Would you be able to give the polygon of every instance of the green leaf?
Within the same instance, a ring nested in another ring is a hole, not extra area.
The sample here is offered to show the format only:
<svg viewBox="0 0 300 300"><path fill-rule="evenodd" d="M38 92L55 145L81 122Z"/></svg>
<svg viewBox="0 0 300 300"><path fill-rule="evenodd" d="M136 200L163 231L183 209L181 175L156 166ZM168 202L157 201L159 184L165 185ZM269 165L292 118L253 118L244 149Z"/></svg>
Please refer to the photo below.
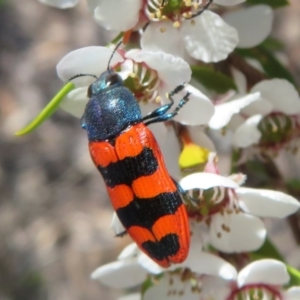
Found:
<svg viewBox="0 0 300 300"><path fill-rule="evenodd" d="M240 159L242 155L242 150L237 148L236 148L234 149L233 150L231 156L231 169L230 174L238 173L239 171L238 166L238 162Z"/></svg>
<svg viewBox="0 0 300 300"><path fill-rule="evenodd" d="M50 117L56 110L63 99L69 92L75 88L75 86L72 82L68 82L54 97L40 113L39 115L26 126L22 129L16 132L15 135L20 136L25 135L31 132L41 125L44 121Z"/></svg>
<svg viewBox="0 0 300 300"><path fill-rule="evenodd" d="M265 4L271 6L273 8L279 8L290 4L289 3L287 0L247 0L247 3L253 5L261 4Z"/></svg>
<svg viewBox="0 0 300 300"><path fill-rule="evenodd" d="M284 258L283 257L278 250L268 238L266 238L264 243L262 247L256 251L255 251L251 253L251 257L255 258L256 259L271 258L279 260L283 262L284 262Z"/></svg>
<svg viewBox="0 0 300 300"><path fill-rule="evenodd" d="M142 282L141 289L141 294L144 295L146 291L154 285L153 278L150 276L149 275L143 283Z"/></svg>
<svg viewBox="0 0 300 300"><path fill-rule="evenodd" d="M224 93L230 90L235 90L237 89L235 84L232 78L229 77L220 72L218 72L209 67L205 66L191 66L192 70L192 75L194 79L195 79L208 89L213 90L220 94Z"/></svg>
<svg viewBox="0 0 300 300"><path fill-rule="evenodd" d="M290 82L296 87L296 84L292 75L277 59L271 51L267 49L262 45L261 45L254 48L248 49L236 49L235 51L240 55L244 57L247 57L255 59L259 61L267 75L271 78L280 78L288 80Z"/></svg>
<svg viewBox="0 0 300 300"><path fill-rule="evenodd" d="M284 43L277 39L272 37L269 37L263 41L260 45L262 47L267 50L273 51L277 51L284 50Z"/></svg>
<svg viewBox="0 0 300 300"><path fill-rule="evenodd" d="M288 265L287 266L286 265L288 272L290 276L290 279L289 286L299 286L300 284L300 271Z"/></svg>
<svg viewBox="0 0 300 300"><path fill-rule="evenodd" d="M295 193L299 193L300 191L300 180L298 179L291 179L286 182L286 186L289 191L291 191L291 190L295 192Z"/></svg>

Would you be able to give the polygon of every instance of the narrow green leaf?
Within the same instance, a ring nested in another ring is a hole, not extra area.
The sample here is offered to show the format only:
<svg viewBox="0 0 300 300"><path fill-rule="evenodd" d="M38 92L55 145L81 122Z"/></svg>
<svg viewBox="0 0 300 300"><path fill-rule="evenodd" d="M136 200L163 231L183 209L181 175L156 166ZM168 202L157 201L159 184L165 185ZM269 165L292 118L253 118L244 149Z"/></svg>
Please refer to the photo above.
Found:
<svg viewBox="0 0 300 300"><path fill-rule="evenodd" d="M220 72L218 72L209 67L205 66L191 66L192 70L192 75L194 79L195 79L208 89L213 90L220 94L224 93L230 90L235 90L237 89L235 84L232 78L229 77Z"/></svg>
<svg viewBox="0 0 300 300"><path fill-rule="evenodd" d="M263 46L258 46L254 48L248 49L236 49L235 51L240 55L245 57L249 57L255 59L259 61L267 75L271 78L281 78L285 79L289 81L296 87L296 84L294 79L292 75L277 59L272 52L265 48Z"/></svg>
<svg viewBox="0 0 300 300"><path fill-rule="evenodd" d="M299 286L300 284L300 271L288 265L287 266L286 265L288 272L290 276L290 279L289 286Z"/></svg>
<svg viewBox="0 0 300 300"><path fill-rule="evenodd" d="M54 113L63 99L69 92L75 88L75 86L72 82L68 82L54 97L40 113L39 115L26 126L22 129L16 132L15 135L20 136L25 135L31 132L41 125L42 123Z"/></svg>
<svg viewBox="0 0 300 300"><path fill-rule="evenodd" d="M144 295L146 291L154 285L153 278L151 276L147 276L146 280L142 283L141 288L141 294Z"/></svg>
<svg viewBox="0 0 300 300"><path fill-rule="evenodd" d="M117 43L123 38L124 32L121 32L107 44L107 46L111 45L115 45Z"/></svg>
<svg viewBox="0 0 300 300"><path fill-rule="evenodd" d="M289 1L285 0L247 0L247 3L253 5L262 4L266 4L272 7L273 8L279 8L284 6L289 5Z"/></svg>

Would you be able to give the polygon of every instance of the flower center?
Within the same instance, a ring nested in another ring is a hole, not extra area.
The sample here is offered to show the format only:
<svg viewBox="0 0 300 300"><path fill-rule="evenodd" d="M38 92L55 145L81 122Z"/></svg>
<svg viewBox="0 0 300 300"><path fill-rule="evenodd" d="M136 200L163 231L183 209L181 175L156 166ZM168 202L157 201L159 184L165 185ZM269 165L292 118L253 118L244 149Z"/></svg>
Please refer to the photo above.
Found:
<svg viewBox="0 0 300 300"><path fill-rule="evenodd" d="M291 141L296 138L300 136L300 128L295 117L286 115L281 113L275 113L268 115L263 118L258 125L258 128L262 134L262 136L260 140L259 145L264 148L271 148L277 150L285 146Z"/></svg>
<svg viewBox="0 0 300 300"><path fill-rule="evenodd" d="M187 205L186 205L189 217L196 219L198 221L207 220L209 223L209 216L217 213L226 214L239 213L240 210L233 190L222 186L217 186L205 190L201 189L195 189L188 191L190 197L196 201L187 200Z"/></svg>
<svg viewBox="0 0 300 300"><path fill-rule="evenodd" d="M275 287L263 284L254 284L252 285L247 285L241 288L232 291L230 295L228 296L226 300L238 300L242 299L257 300L281 300L283 299L280 292Z"/></svg>
<svg viewBox="0 0 300 300"><path fill-rule="evenodd" d="M145 12L147 16L151 21L155 21L170 20L173 22L174 27L179 27L182 19L189 19L201 11L202 0L148 0L146 5Z"/></svg>
<svg viewBox="0 0 300 300"><path fill-rule="evenodd" d="M148 102L153 101L160 102L159 95L158 91L160 83L159 77L156 71L150 68L143 63L137 63L131 60L126 62L126 71L129 71L129 75L124 81L124 85L132 91L138 101Z"/></svg>

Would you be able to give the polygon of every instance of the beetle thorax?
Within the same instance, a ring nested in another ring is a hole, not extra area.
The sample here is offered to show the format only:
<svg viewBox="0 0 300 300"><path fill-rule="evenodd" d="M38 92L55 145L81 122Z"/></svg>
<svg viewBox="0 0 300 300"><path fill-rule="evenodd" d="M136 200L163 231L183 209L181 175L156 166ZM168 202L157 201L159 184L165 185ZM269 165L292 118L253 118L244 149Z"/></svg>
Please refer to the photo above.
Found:
<svg viewBox="0 0 300 300"><path fill-rule="evenodd" d="M131 91L122 85L122 81L119 81L119 75L115 76L116 73L107 71L101 75L98 80L89 87L89 93L90 99L86 107L82 120L82 127L87 130L89 141L95 141L106 140L114 138L120 134L124 130L128 127L136 123L141 122L142 118L141 112L138 104L134 96ZM108 76L117 81L108 81Z"/></svg>

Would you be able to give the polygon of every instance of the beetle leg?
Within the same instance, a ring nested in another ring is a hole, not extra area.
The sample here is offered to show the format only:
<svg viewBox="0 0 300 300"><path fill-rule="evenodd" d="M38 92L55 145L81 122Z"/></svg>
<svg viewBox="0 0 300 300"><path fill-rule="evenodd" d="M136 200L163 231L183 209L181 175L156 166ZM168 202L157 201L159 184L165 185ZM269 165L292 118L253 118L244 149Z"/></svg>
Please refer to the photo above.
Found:
<svg viewBox="0 0 300 300"><path fill-rule="evenodd" d="M153 118L146 122L145 121L145 125L147 125L158 122L163 122L171 119L177 115L179 110L180 110L185 103L189 100L190 93L188 91L185 96L181 99L179 103L173 111L173 112L166 114L165 113L157 116L158 117ZM169 98L171 101L171 107L174 102L172 96L178 92L183 88L183 85L181 85L176 88L176 89L169 93ZM180 87L180 90L177 89Z"/></svg>
<svg viewBox="0 0 300 300"><path fill-rule="evenodd" d="M188 200L189 201L194 205L198 205L199 204L199 200L198 198L194 198L189 195L187 191L185 191L182 187L175 179L171 177L171 178L176 186L178 191L182 196L183 198Z"/></svg>
<svg viewBox="0 0 300 300"><path fill-rule="evenodd" d="M166 113L171 107L174 103L173 100L171 103L163 105L151 112L147 115L144 118L143 116L143 121L148 119L158 117Z"/></svg>
<svg viewBox="0 0 300 300"><path fill-rule="evenodd" d="M174 90L169 93L168 94L168 99L172 102L168 104L166 104L158 108L151 112L142 119L145 120L152 118L155 118L163 115L172 107L174 103L174 99L171 97L181 91L184 87L185 83L183 83L175 88Z"/></svg>

